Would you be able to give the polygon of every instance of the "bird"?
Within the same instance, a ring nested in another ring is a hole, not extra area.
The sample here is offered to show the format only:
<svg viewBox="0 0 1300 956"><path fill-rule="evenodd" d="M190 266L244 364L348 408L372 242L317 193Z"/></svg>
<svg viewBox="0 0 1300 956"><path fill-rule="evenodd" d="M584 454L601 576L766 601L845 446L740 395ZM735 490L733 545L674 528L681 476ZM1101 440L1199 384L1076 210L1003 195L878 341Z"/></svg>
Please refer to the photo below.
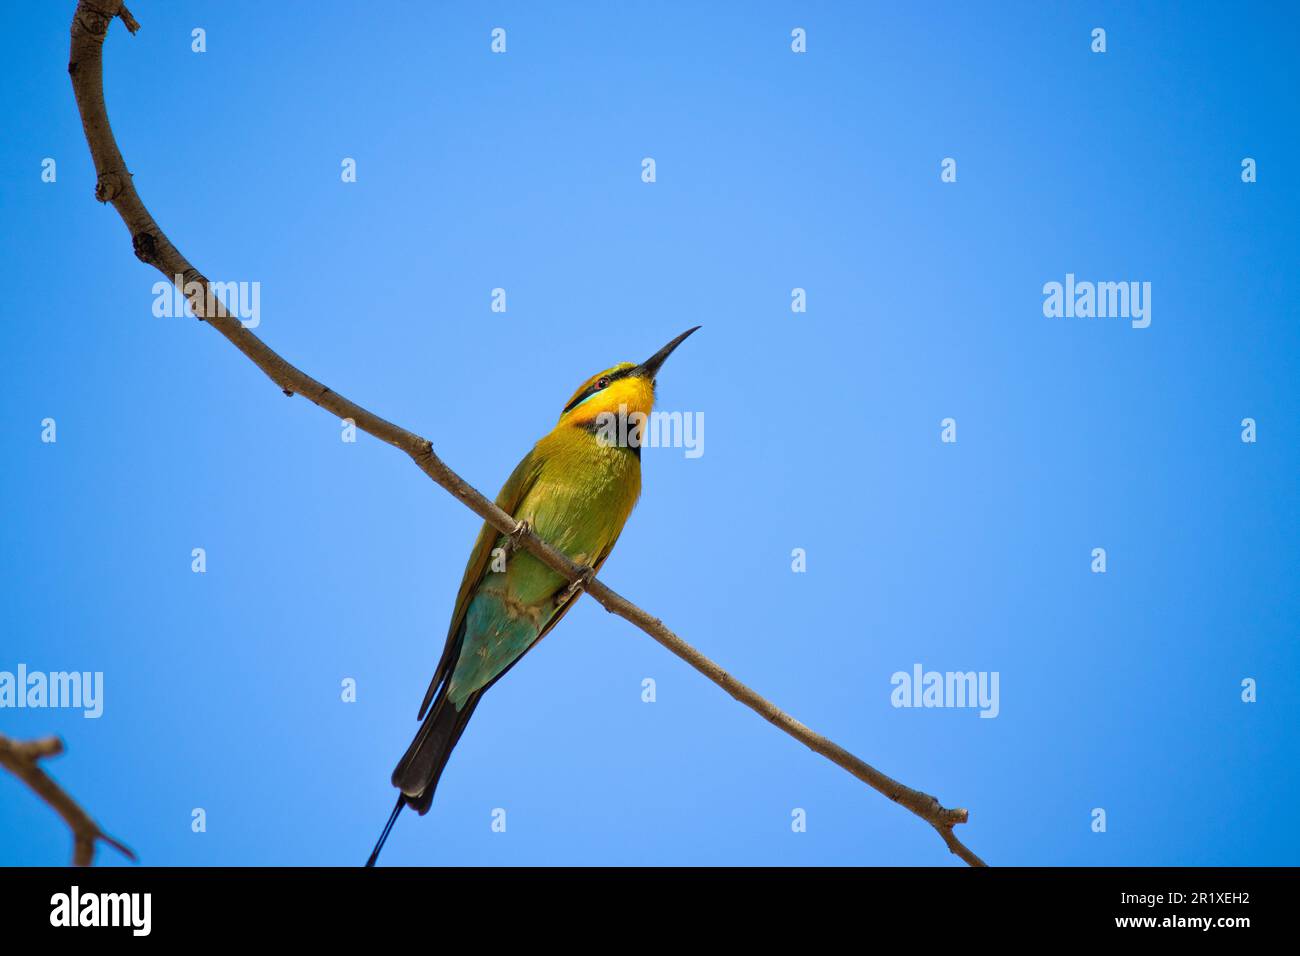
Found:
<svg viewBox="0 0 1300 956"><path fill-rule="evenodd" d="M422 725L392 773L392 783L399 791L397 802L365 866L374 865L403 807L409 806L422 816L427 813L450 756L483 695L561 620L581 594L583 584L599 571L615 545L641 493L641 429L615 426L620 420L635 423L653 410L657 373L674 350L701 326L696 326L680 334L642 363L622 362L589 377L570 397L552 430L536 442L511 473L496 499L496 504L519 523L514 534L504 534L485 521L471 551L455 601L444 649L417 715ZM526 527L585 569L583 576L573 583L518 546L518 534Z"/></svg>

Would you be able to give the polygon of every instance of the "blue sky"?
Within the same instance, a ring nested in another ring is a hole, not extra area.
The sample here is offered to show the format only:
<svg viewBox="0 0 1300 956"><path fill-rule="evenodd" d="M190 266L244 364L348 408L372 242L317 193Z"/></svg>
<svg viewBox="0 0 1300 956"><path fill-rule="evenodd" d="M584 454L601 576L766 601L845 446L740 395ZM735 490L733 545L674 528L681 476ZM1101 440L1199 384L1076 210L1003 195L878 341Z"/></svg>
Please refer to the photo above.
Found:
<svg viewBox="0 0 1300 956"><path fill-rule="evenodd" d="M362 16L350 5L141 3L137 37L114 25L106 50L106 102L138 190L174 243L211 278L261 283L261 337L292 362L369 409L431 438L443 459L490 496L584 378L702 323L660 374L660 406L705 416L705 454L646 450L643 499L601 577L790 713L900 780L972 811L964 839L992 864L1298 864L1297 786L1300 337L1296 301L1296 19L1284 5L1124 4L871 5L845 4L406 4ZM94 176L66 73L70 2L20 6L0 41L3 376L0 669L103 671L104 716L63 709L0 709L0 734L62 736L69 751L47 768L147 864L360 864L392 805L388 774L410 738L478 520L395 451L366 436L344 444L337 420L301 399L287 399L225 341L193 320L152 316L154 271L136 261L118 215L92 201ZM483 700L426 817L399 821L385 864L957 864L931 829L745 709L631 626L586 600ZM0 865L62 863L71 849L62 823L13 779L0 775ZM893 673L924 669L998 673L1000 712L891 707ZM1151 282L1151 322L1043 316L1044 283L1078 280ZM490 311L491 289L507 289L508 312ZM507 53L489 51L492 28L506 29ZM807 30L807 53L790 51L792 28ZM1242 183L1242 158L1257 160L1258 182ZM1106 29L1106 53L1090 52L1092 28ZM340 182L343 158L356 159L357 183ZM793 288L807 290L807 313L790 311ZM192 28L206 29L207 52L191 52Z"/></svg>

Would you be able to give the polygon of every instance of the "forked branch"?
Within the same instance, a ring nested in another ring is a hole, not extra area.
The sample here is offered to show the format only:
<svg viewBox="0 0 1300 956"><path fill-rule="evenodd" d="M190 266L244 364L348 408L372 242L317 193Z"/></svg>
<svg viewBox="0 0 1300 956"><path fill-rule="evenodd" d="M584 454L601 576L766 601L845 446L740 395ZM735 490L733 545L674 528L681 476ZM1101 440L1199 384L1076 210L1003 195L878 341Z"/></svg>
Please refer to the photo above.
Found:
<svg viewBox="0 0 1300 956"><path fill-rule="evenodd" d="M359 429L404 451L426 475L450 492L499 532L516 535L517 543L572 582L583 576L583 569L520 524L458 476L434 453L431 442L364 409L287 362L227 312L205 278L171 243L140 200L110 128L102 91L102 46L113 17L121 17L132 34L139 27L119 0L80 0L73 18L69 70L97 175L96 198L113 205L130 231L135 256L178 284L196 315L223 335L288 395L299 394L341 419L351 419ZM649 614L593 578L584 589L607 610L628 620L747 706L796 739L934 826L952 852L974 867L985 864L956 837L953 827L968 820L967 810L946 808L934 797L896 781L799 722L722 669Z"/></svg>
<svg viewBox="0 0 1300 956"><path fill-rule="evenodd" d="M64 751L62 741L54 737L28 742L19 742L0 734L0 764L29 786L37 795L63 818L72 832L74 841L73 865L88 866L92 863L97 841L102 841L114 847L132 860L136 859L135 854L120 842L104 833L84 809L43 771L38 762L42 759L59 755Z"/></svg>

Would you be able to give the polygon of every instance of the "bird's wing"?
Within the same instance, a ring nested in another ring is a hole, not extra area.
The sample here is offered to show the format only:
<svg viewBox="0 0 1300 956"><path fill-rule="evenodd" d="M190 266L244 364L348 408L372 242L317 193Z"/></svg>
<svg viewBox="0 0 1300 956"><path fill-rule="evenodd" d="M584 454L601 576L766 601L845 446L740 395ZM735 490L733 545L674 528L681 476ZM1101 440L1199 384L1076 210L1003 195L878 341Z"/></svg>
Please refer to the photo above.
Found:
<svg viewBox="0 0 1300 956"><path fill-rule="evenodd" d="M469 558L455 604L443 653L422 703L417 719L422 719L438 689L455 664L464 634L464 620L470 602L490 563L492 551L501 533L485 521L479 533ZM540 470L540 462L534 447L517 465L496 498L496 505L512 516L536 481Z"/></svg>
<svg viewBox="0 0 1300 956"><path fill-rule="evenodd" d="M530 649L543 638L554 628L581 596L581 591L572 598L564 603L552 616L542 628ZM598 573L611 552L618 536L605 549L591 565L593 578Z"/></svg>

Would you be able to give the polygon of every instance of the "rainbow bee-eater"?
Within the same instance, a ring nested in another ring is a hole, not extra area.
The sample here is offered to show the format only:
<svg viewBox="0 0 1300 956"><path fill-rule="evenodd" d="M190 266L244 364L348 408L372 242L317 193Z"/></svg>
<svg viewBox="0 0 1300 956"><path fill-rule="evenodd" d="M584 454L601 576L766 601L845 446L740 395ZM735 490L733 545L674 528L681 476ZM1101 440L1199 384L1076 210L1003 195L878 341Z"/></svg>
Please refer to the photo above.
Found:
<svg viewBox="0 0 1300 956"><path fill-rule="evenodd" d="M422 726L392 774L392 784L402 792L367 864L373 865L401 809L408 805L425 815L450 755L484 693L559 622L581 594L580 582L571 583L485 521L470 554L454 606L444 649L418 714ZM656 375L667 358L698 326L679 335L643 363L620 363L586 380L565 405L556 424L519 462L495 500L499 507L592 574L598 572L614 546L641 492L640 429L616 425L652 412ZM611 440L611 433L633 440Z"/></svg>

